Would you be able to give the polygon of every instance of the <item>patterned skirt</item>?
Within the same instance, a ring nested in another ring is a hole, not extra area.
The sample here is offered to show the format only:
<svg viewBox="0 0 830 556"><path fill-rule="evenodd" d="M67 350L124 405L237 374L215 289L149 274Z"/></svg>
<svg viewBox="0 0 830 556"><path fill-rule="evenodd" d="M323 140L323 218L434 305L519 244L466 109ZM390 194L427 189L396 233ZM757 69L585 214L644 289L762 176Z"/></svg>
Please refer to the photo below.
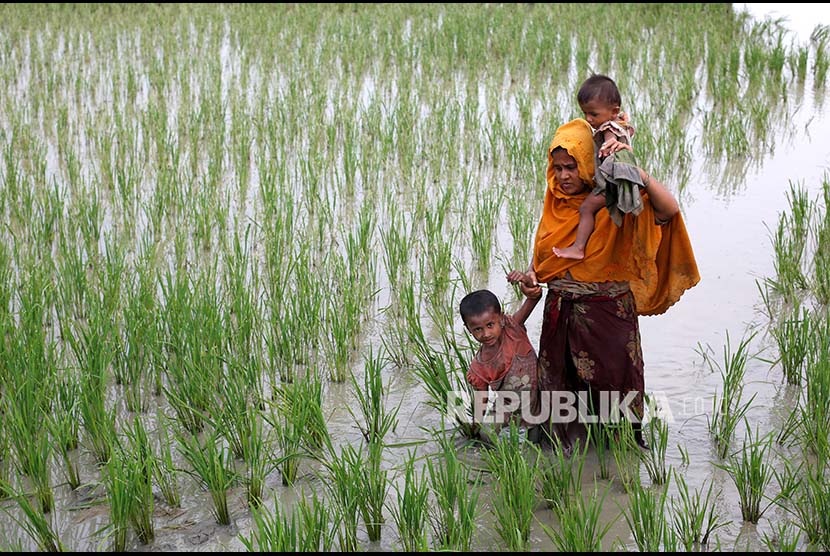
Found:
<svg viewBox="0 0 830 556"><path fill-rule="evenodd" d="M545 305L539 348L539 383L542 397L547 396L554 401L551 408L556 418L556 399L561 399L560 393L588 394L595 404L604 395L607 399L632 400L628 407L638 420L643 416L644 369L637 314L633 295L626 282L585 283L564 279L557 279L550 283Z"/></svg>

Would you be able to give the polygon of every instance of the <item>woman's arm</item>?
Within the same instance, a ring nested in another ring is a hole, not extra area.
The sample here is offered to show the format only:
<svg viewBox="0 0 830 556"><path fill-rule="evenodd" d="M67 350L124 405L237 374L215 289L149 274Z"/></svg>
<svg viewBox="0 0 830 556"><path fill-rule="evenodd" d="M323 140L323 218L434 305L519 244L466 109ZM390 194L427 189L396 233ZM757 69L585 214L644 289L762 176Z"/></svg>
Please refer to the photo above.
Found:
<svg viewBox="0 0 830 556"><path fill-rule="evenodd" d="M639 169L640 175L644 185L644 188L648 194L655 213L655 219L661 222L666 222L679 212L679 206L675 198L662 183L655 179L642 169Z"/></svg>

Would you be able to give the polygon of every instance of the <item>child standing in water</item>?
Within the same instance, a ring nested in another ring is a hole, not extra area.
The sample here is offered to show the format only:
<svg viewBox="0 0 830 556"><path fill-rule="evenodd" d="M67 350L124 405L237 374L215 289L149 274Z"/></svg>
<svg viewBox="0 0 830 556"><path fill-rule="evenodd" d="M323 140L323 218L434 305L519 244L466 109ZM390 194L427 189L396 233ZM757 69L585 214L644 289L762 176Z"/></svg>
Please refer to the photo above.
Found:
<svg viewBox="0 0 830 556"><path fill-rule="evenodd" d="M639 189L643 184L630 144L633 129L624 113L620 111L621 96L614 81L605 75L593 75L584 82L578 92L577 99L585 118L593 129L596 155L595 164L594 188L581 204L579 211L579 220L574 243L566 248L553 247L553 251L558 257L583 260L586 244L594 229L595 215L603 206L607 207L611 219L617 226L621 226L624 213L638 214L644 209Z"/></svg>
<svg viewBox="0 0 830 556"><path fill-rule="evenodd" d="M514 409L507 409L507 402L497 403L494 417L495 433L515 418L516 424L527 431L530 439L536 441L538 436L519 416L537 414L539 401L537 361L537 355L528 337L525 322L537 304L542 295L541 287L531 281L527 275L518 271L513 271L506 276L509 282L518 283L526 298L522 305L512 316L503 313L498 298L490 290L479 290L468 294L461 301L459 311L466 328L481 345L468 368L467 379L474 389L491 397L501 394L505 400L511 397L518 402ZM474 401L474 415L483 416L485 412L484 405L488 400L482 396L477 396Z"/></svg>

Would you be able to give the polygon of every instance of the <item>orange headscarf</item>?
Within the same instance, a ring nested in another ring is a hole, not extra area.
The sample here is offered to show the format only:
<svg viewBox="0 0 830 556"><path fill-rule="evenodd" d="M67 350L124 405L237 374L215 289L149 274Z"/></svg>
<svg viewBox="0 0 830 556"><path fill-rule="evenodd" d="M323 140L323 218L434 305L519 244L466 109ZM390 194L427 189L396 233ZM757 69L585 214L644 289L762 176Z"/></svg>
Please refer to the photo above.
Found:
<svg viewBox="0 0 830 556"><path fill-rule="evenodd" d="M594 171L594 144L590 125L584 119L577 119L559 127L548 150L547 187L542 217L537 230L534 253L534 266L539 282L545 282L564 277L568 271L573 279L584 282L628 281L635 298L637 311L641 315L654 315L663 313L700 279L694 256L682 216L678 212L667 225L660 226L655 223L654 209L643 191L644 209L637 217L626 214L621 227L614 226L606 210L600 210L595 217L595 227L585 249L585 258L581 260L559 258L553 252L553 247L565 247L574 243L579 216L578 208L590 191L568 196L561 190L554 173L552 151L558 147L564 148L577 162L579 176L585 183L592 184Z"/></svg>

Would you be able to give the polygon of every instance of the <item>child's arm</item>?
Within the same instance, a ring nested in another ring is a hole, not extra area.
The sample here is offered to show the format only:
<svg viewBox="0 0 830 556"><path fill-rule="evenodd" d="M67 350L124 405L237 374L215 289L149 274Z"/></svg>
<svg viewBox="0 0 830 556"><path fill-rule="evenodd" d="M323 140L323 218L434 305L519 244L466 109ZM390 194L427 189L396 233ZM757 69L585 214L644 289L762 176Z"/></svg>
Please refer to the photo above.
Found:
<svg viewBox="0 0 830 556"><path fill-rule="evenodd" d="M542 296L542 289L540 285L536 284L532 277L519 271L513 270L507 276L508 281L512 283L519 283L521 291L525 295L525 299L521 307L514 313L513 317L516 322L523 325L532 312L535 307Z"/></svg>

